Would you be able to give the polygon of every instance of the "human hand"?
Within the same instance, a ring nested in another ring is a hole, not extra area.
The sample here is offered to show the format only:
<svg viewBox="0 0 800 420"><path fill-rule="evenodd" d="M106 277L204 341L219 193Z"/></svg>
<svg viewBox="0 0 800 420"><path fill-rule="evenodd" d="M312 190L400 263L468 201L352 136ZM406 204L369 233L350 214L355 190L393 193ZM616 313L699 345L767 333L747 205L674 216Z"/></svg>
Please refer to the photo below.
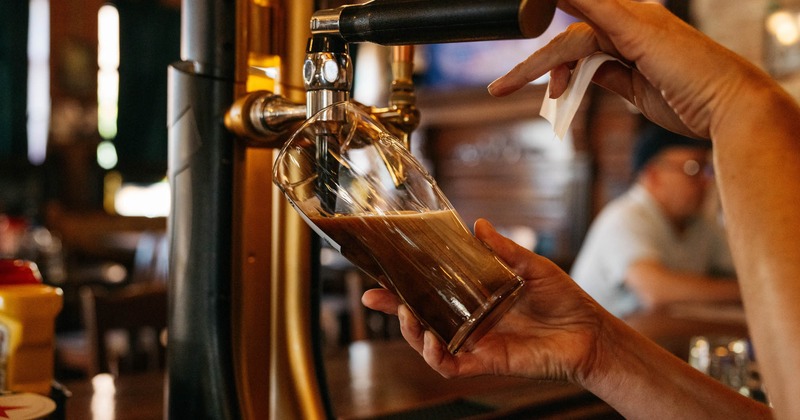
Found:
<svg viewBox="0 0 800 420"><path fill-rule="evenodd" d="M596 359L604 319L611 317L590 298L554 263L525 249L499 234L487 221L480 219L475 224L475 235L483 241L525 281L520 297L513 307L470 349L463 349L455 355L449 354L445 344L438 340L432 332L425 330L408 309L394 294L384 289L371 289L364 294L362 301L368 308L399 316L403 336L431 367L445 377L459 377L486 374L502 374L554 380L568 380L581 383L591 370Z"/></svg>
<svg viewBox="0 0 800 420"><path fill-rule="evenodd" d="M570 70L577 60L599 51L613 55L627 64L608 62L601 66L593 78L594 82L621 95L642 111L646 117L670 130L693 137L710 138L713 125L723 116L733 100L747 97L741 90L764 76L753 65L717 44L673 15L659 4L624 0L559 0L559 7L585 21L570 26L567 30L489 86L489 92L496 96L505 96L549 71L551 75L551 97L559 97L565 90L570 77Z"/></svg>

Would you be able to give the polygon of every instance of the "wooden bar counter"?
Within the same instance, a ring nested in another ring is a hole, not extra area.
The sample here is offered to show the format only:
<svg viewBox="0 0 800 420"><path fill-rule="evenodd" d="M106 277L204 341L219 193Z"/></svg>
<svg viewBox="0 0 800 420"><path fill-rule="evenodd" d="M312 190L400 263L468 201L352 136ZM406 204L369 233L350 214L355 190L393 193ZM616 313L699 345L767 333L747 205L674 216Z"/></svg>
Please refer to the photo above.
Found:
<svg viewBox="0 0 800 420"><path fill-rule="evenodd" d="M499 419L560 418L620 418L615 411L588 392L570 384L535 381L518 378L484 376L472 378L444 379L429 368L418 354L403 341L358 341L344 348L328 350L325 356L325 372L328 384L330 402L336 417L341 419L442 418ZM138 420L159 419L163 418L164 372L124 375L116 379L108 375L100 375L90 380L66 382L65 386L72 394L67 403L67 419L95 419ZM625 320L686 361L690 337L697 335L722 335L746 337L747 332L741 307L709 307L678 306L636 315Z"/></svg>
<svg viewBox="0 0 800 420"><path fill-rule="evenodd" d="M425 364L424 360L403 341L364 341L354 343L339 354L333 354L328 358L326 367L332 405L337 417L348 419L379 418L394 416L402 418L542 418L556 412L570 413L569 417L578 418L590 413L614 414L613 410L594 396L573 385L529 380L518 378L487 376L446 380Z"/></svg>
<svg viewBox="0 0 800 420"><path fill-rule="evenodd" d="M708 336L721 336L743 338L749 338L744 311L741 305L737 304L686 303L672 305L651 311L636 313L625 318L625 321L635 329L656 342L683 360L688 360L688 355L691 337L703 335Z"/></svg>
<svg viewBox="0 0 800 420"><path fill-rule="evenodd" d="M570 413L570 418L585 418L601 413L615 417L613 410L593 396L577 387L568 384L539 382L517 378L483 377L446 380L430 369L419 356L404 341L360 341L326 356L326 371L330 400L336 417L343 419L366 419L399 414L403 418L425 415L429 418L526 418L547 416L553 413ZM164 371L123 375L115 379L110 374L101 374L89 380L66 382L65 387L73 394L67 401L66 420L81 419L147 420L163 418Z"/></svg>

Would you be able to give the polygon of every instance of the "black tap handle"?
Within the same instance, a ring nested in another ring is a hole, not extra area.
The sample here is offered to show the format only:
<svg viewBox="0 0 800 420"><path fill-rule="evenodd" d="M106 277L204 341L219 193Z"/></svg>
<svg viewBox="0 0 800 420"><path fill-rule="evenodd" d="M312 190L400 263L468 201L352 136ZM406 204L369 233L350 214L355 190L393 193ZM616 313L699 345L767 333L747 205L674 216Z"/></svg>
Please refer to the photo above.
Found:
<svg viewBox="0 0 800 420"><path fill-rule="evenodd" d="M371 42L386 45L438 43L506 39L530 38L538 36L548 28L555 10L556 0L374 0L365 4L343 7L339 19L339 33L348 42Z"/></svg>

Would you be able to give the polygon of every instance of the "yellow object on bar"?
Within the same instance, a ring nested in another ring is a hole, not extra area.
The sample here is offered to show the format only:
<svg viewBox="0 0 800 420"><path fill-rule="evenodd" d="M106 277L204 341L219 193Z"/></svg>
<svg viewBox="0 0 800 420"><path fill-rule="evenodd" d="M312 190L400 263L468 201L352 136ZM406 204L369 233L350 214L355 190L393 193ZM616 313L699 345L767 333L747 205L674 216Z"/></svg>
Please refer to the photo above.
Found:
<svg viewBox="0 0 800 420"><path fill-rule="evenodd" d="M63 300L61 289L39 284L0 285L0 385L3 391L20 392L32 392L47 396L50 392L54 373L54 338L55 318L62 308Z"/></svg>

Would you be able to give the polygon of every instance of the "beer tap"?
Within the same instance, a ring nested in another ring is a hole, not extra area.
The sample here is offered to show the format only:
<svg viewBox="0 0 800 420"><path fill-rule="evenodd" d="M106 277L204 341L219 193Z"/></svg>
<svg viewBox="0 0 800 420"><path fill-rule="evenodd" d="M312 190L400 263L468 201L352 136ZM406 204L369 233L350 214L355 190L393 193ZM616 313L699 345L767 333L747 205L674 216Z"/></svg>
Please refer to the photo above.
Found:
<svg viewBox="0 0 800 420"><path fill-rule="evenodd" d="M412 80L413 72L413 59L414 47L410 45L392 46L391 54L392 58L391 65L393 79L391 83L388 106L384 108L370 107L369 112L381 121L392 134L402 141L406 148L410 150L410 141L411 133L419 126L420 113L416 106L416 97Z"/></svg>
<svg viewBox="0 0 800 420"><path fill-rule="evenodd" d="M320 34L309 37L303 69L303 77L306 93L306 104L296 104L281 96L268 91L255 91L236 100L225 116L225 124L229 130L250 141L252 146L279 147L298 124L331 104L349 100L353 79L353 70L348 45L343 38L336 35Z"/></svg>
<svg viewBox="0 0 800 420"><path fill-rule="evenodd" d="M370 107L369 113L381 121L388 131L400 140L407 150L411 150L411 135L420 123L420 113L416 106L416 97L412 78L413 74L413 57L414 49L412 45L391 46L392 52L391 69L393 77L391 84L388 107L382 108ZM399 188L407 181L401 160L397 159L395 165L395 170L390 173L395 187Z"/></svg>
<svg viewBox="0 0 800 420"><path fill-rule="evenodd" d="M349 100L353 76L352 64L348 51L348 46L342 38L335 35L314 35L309 39L306 57L303 68L303 77L306 90L306 114L308 118L330 105ZM336 193L326 187L329 180L338 178L339 164L335 159L339 154L339 144L337 135L340 123L345 119L343 115L326 115L320 117L320 123L315 128L317 188L323 208L330 213L335 212Z"/></svg>
<svg viewBox="0 0 800 420"><path fill-rule="evenodd" d="M321 34L309 38L306 58L303 68L306 96L306 104L296 104L281 96L268 91L256 91L242 97L235 102L225 115L225 124L232 132L249 141L251 146L279 147L303 119L309 118L322 109L334 103L350 100L353 78L353 70L348 45L340 36ZM413 45L392 46L392 79L387 107L363 107L380 121L409 148L411 132L419 125L419 112L415 105L414 85L412 81L413 67Z"/></svg>
<svg viewBox="0 0 800 420"><path fill-rule="evenodd" d="M405 44L511 39L538 36L547 29L555 10L555 0L496 0L488 3L483 0L374 0L360 5L347 5L315 12L310 19L311 35L308 41L303 73L306 96L305 106L293 103L268 91L253 92L238 99L226 113L225 122L229 129L255 146L280 147L302 119L311 117L329 105L349 100L354 73L348 45L353 42L371 42L392 46L392 67L393 79L388 107L364 107L409 149L411 134L419 124L420 114L416 107L413 80L413 47ZM337 159L339 143L335 141L337 129L344 116L328 115L330 123L317 126L316 145L319 192L325 208L332 213L335 209L335 194L324 187L326 181L337 178L339 168ZM400 189L405 181L403 168L398 168L392 175L394 185Z"/></svg>
<svg viewBox="0 0 800 420"><path fill-rule="evenodd" d="M294 127L305 118L307 113L305 104L296 104L281 96L269 91L255 91L238 98L231 106L225 115L224 120L225 126L239 138L246 140L251 147L279 147L285 140L285 134L292 132Z"/></svg>
<svg viewBox="0 0 800 420"><path fill-rule="evenodd" d="M348 45L341 36L322 34L312 36L309 40L303 70L303 76L306 92L306 117L310 118L319 111L332 104L349 100L353 77L353 70Z"/></svg>
<svg viewBox="0 0 800 420"><path fill-rule="evenodd" d="M374 0L360 5L346 5L331 9L319 10L312 15L310 23L312 36L309 41L304 71L307 93L305 106L291 103L276 95L264 91L254 92L236 101L226 115L225 122L228 129L258 145L278 148L302 117L309 117L326 106L338 101L348 100L353 71L347 45L356 42L370 42L393 46L393 66L394 79L388 108L367 108L408 146L411 133L419 123L419 113L415 105L413 84L411 78L413 67L413 44L419 44L529 38L538 36L548 28L555 11L556 0L436 0Z"/></svg>

